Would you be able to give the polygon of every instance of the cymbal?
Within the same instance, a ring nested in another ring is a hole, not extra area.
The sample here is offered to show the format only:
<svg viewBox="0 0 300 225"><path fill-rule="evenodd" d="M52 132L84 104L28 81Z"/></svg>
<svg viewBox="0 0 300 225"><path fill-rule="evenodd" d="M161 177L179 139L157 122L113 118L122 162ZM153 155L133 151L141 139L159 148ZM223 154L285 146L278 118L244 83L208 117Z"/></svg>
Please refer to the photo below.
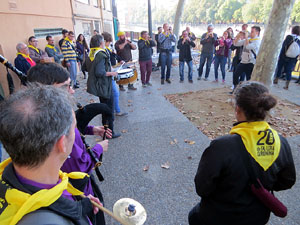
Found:
<svg viewBox="0 0 300 225"><path fill-rule="evenodd" d="M128 223L132 225L142 225L146 222L147 214L145 208L138 202L133 199L127 198L122 198L115 203L113 207L113 214L119 217Z"/></svg>

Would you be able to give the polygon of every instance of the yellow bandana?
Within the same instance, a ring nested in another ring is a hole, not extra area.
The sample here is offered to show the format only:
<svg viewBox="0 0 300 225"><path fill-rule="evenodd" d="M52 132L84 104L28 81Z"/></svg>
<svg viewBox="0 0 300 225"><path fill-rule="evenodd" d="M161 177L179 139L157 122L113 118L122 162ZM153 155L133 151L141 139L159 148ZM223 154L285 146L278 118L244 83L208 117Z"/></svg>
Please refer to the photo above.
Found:
<svg viewBox="0 0 300 225"><path fill-rule="evenodd" d="M250 37L249 42L257 41L255 40L260 40L260 38L251 38Z"/></svg>
<svg viewBox="0 0 300 225"><path fill-rule="evenodd" d="M29 59L32 63L33 61L30 57L29 55L25 55L25 54L19 52L19 53L16 54L19 55L20 55L27 59Z"/></svg>
<svg viewBox="0 0 300 225"><path fill-rule="evenodd" d="M139 40L144 40L146 43L146 45L150 45L150 44L149 40L143 39L145 38L140 37Z"/></svg>
<svg viewBox="0 0 300 225"><path fill-rule="evenodd" d="M99 47L97 48L91 48L90 50L89 57L92 62L95 58L98 52L101 51L105 52L105 49Z"/></svg>
<svg viewBox="0 0 300 225"><path fill-rule="evenodd" d="M56 201L62 194L65 189L72 195L77 196L83 194L82 192L76 189L70 184L68 180L69 178L76 179L82 179L88 175L84 173L78 172L73 172L68 174L61 171L59 173L59 177L62 181L51 189L43 189L31 195L31 194L20 191L11 187L2 180L2 174L6 166L11 163L11 159L9 158L0 164L0 175L2 185L6 185L8 188L5 194L5 199L0 199L0 209L2 212L0 216L0 224L4 224L13 225L18 223L22 218L24 216L29 213L44 207L47 207ZM8 206L3 210L5 204Z"/></svg>
<svg viewBox="0 0 300 225"><path fill-rule="evenodd" d="M110 47L105 47L108 51L112 52L112 49L108 48Z"/></svg>
<svg viewBox="0 0 300 225"><path fill-rule="evenodd" d="M39 54L40 54L40 53L39 49L31 45L28 45L28 47L34 50Z"/></svg>
<svg viewBox="0 0 300 225"><path fill-rule="evenodd" d="M169 37L170 34L166 35L166 33L164 31L163 34L164 35L167 37Z"/></svg>
<svg viewBox="0 0 300 225"><path fill-rule="evenodd" d="M267 122L263 121L259 121L255 122L244 122L234 126L230 132L230 134L236 134L240 135L245 146L247 150L259 165L266 171L274 162L277 158L280 152L281 145L280 138L277 132L271 128Z"/></svg>
<svg viewBox="0 0 300 225"><path fill-rule="evenodd" d="M57 52L56 48L54 48L56 47L48 44L47 43L46 48L48 48L52 49L56 52Z"/></svg>

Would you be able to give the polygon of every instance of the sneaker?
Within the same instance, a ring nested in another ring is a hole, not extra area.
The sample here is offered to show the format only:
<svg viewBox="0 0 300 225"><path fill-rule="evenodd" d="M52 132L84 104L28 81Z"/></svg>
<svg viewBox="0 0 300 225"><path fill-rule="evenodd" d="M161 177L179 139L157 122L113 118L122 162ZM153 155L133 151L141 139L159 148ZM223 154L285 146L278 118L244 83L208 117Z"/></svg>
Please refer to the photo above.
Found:
<svg viewBox="0 0 300 225"><path fill-rule="evenodd" d="M73 89L75 89L79 88L79 87L76 83L74 86L73 84Z"/></svg>
<svg viewBox="0 0 300 225"><path fill-rule="evenodd" d="M197 80L201 80L203 78L199 77L198 76Z"/></svg>
<svg viewBox="0 0 300 225"><path fill-rule="evenodd" d="M129 85L128 88L130 90L137 90L137 88L132 85Z"/></svg>
<svg viewBox="0 0 300 225"><path fill-rule="evenodd" d="M217 79L212 82L216 83L218 82L218 79Z"/></svg>
<svg viewBox="0 0 300 225"><path fill-rule="evenodd" d="M193 83L193 80L189 80L189 83Z"/></svg>
<svg viewBox="0 0 300 225"><path fill-rule="evenodd" d="M164 79L161 79L161 85L164 85Z"/></svg>
<svg viewBox="0 0 300 225"><path fill-rule="evenodd" d="M204 81L208 81L208 78L204 78Z"/></svg>
<svg viewBox="0 0 300 225"><path fill-rule="evenodd" d="M119 89L121 91L126 91L124 87L122 86L120 86Z"/></svg>
<svg viewBox="0 0 300 225"><path fill-rule="evenodd" d="M180 83L184 83L184 80L180 80Z"/></svg>
<svg viewBox="0 0 300 225"><path fill-rule="evenodd" d="M225 82L224 78L222 81L223 85Z"/></svg>
<svg viewBox="0 0 300 225"><path fill-rule="evenodd" d="M149 82L145 84L148 86L152 86L153 85Z"/></svg>
<svg viewBox="0 0 300 225"><path fill-rule="evenodd" d="M112 138L113 139L120 137L122 135L119 133L114 133L113 131Z"/></svg>
<svg viewBox="0 0 300 225"><path fill-rule="evenodd" d="M145 87L143 88L147 87L146 84L142 84L142 87Z"/></svg>
<svg viewBox="0 0 300 225"><path fill-rule="evenodd" d="M119 117L124 116L128 115L128 113L126 112L122 112L124 113L120 112L115 114L117 116L121 116Z"/></svg>
<svg viewBox="0 0 300 225"><path fill-rule="evenodd" d="M170 79L166 79L166 82L170 84L171 84L171 83Z"/></svg>

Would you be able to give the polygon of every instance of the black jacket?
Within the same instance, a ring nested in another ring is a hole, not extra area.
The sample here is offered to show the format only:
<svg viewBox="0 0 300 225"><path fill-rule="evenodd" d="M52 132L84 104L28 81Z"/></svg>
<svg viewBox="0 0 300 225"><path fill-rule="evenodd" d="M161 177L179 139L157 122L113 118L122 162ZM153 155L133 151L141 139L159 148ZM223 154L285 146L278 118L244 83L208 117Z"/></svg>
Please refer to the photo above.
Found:
<svg viewBox="0 0 300 225"><path fill-rule="evenodd" d="M31 66L23 56L19 55L15 58L14 63L16 68L21 71L25 74L27 74L27 72L31 67Z"/></svg>
<svg viewBox="0 0 300 225"><path fill-rule="evenodd" d="M111 71L111 67L110 58L108 54L104 52L101 51L96 54L95 58L92 63L90 59L91 58L87 58L85 62L88 73L89 74L87 82L87 92L93 95L107 99L110 99L112 95L112 77L110 76L106 76L106 72L110 72Z"/></svg>
<svg viewBox="0 0 300 225"><path fill-rule="evenodd" d="M282 47L280 53L279 58L284 59L285 59L289 60L294 59L296 62L298 57L294 58L290 58L286 56L286 51L287 51L289 47L292 43L294 39L292 35L287 35L282 45ZM296 42L299 44L300 44L300 40L298 38Z"/></svg>
<svg viewBox="0 0 300 225"><path fill-rule="evenodd" d="M183 39L181 39L183 38L179 39L177 47L179 50L179 61L190 61L192 60L191 49L192 48L194 48L196 46L194 42L192 41L186 41L184 42L186 43L182 44Z"/></svg>
<svg viewBox="0 0 300 225"><path fill-rule="evenodd" d="M44 212L45 210L56 214L65 218L65 220L76 225L89 225L89 222L87 216L89 216L90 220L94 222L93 208L91 203L89 199L83 199L80 201L73 201L68 199L61 197L53 203L47 207L41 208ZM0 198L5 199L6 188L12 187L26 193L32 194L40 190L40 189L34 186L29 185L25 185L19 182L18 178L17 178L13 167L11 162L4 170L0 184ZM44 223L41 221L39 221L39 224L49 224L49 218L43 218ZM39 214L35 214L32 211L30 221L34 220L34 217L39 218ZM2 206L0 213L5 209ZM51 213L47 213L52 219ZM22 225L22 220L20 222Z"/></svg>
<svg viewBox="0 0 300 225"><path fill-rule="evenodd" d="M152 47L156 46L155 42L153 40L149 40L149 43L148 43L143 40L139 40L138 42L139 56L139 61L146 61L151 60L152 52Z"/></svg>
<svg viewBox="0 0 300 225"><path fill-rule="evenodd" d="M240 151L246 151L240 135L228 135L218 138L211 142L210 146L205 150L202 156L195 179L196 192L201 198L200 207L198 213L198 218L203 224L216 225L262 225L267 223L270 215L270 210L263 205L252 193L249 187L250 180L247 169L244 164ZM280 136L281 144L280 154L271 167L265 172L251 156L251 162L259 178L266 189L277 191L288 189L294 185L296 178L295 168L290 147L286 139Z"/></svg>

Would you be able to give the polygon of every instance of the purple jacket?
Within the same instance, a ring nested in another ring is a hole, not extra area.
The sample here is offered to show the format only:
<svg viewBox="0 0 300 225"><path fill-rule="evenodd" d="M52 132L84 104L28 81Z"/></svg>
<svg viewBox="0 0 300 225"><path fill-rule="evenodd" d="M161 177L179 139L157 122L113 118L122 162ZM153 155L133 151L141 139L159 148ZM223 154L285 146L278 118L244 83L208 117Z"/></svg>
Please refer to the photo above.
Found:
<svg viewBox="0 0 300 225"><path fill-rule="evenodd" d="M75 140L73 145L72 152L64 163L61 169L62 171L67 173L74 172L84 172L90 174L95 164L91 158L85 147L85 146L81 138L79 130L75 127ZM96 144L92 149L97 158L100 158L100 156L103 152L103 148L100 144ZM85 189L84 190L85 195L93 194L91 183L90 179ZM89 135L93 135L93 126L88 126L86 129L86 134Z"/></svg>
<svg viewBox="0 0 300 225"><path fill-rule="evenodd" d="M224 46L221 47L221 45L217 51L216 49L216 55L220 55L223 56L228 57L229 53L229 50L232 44L232 39L226 39L224 42ZM219 39L215 41L215 47L220 45L220 41Z"/></svg>

